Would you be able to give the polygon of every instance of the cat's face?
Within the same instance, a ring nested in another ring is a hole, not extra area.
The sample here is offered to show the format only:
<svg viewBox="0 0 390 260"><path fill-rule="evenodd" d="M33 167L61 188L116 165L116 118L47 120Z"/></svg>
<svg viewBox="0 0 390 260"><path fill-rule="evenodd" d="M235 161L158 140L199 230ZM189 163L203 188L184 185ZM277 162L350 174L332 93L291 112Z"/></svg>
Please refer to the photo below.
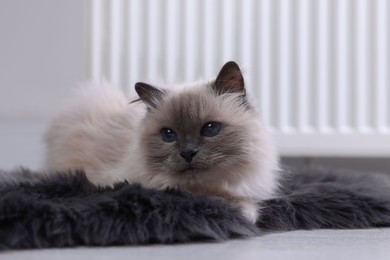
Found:
<svg viewBox="0 0 390 260"><path fill-rule="evenodd" d="M176 180L177 185L199 181L222 181L236 178L242 168L247 167L259 156L253 146L258 142L258 123L257 114L247 102L243 79L238 66L234 63L228 63L222 69L215 82L184 89L178 92L162 91L143 83L138 83L136 89L140 97L148 106L149 110L143 122L142 146L146 159L147 167L155 174L168 176L172 180Z"/></svg>
<svg viewBox="0 0 390 260"><path fill-rule="evenodd" d="M245 130L238 126L231 120L229 120L229 108L224 106L231 106L225 102L221 101L210 91L204 91L207 87L191 91L179 93L175 95L169 96L159 105L158 109L150 110L144 121L144 125L143 142L147 158L147 165L157 171L165 172L176 175L190 175L195 176L216 167L232 167L237 162L236 158L245 154L245 148L247 141Z"/></svg>

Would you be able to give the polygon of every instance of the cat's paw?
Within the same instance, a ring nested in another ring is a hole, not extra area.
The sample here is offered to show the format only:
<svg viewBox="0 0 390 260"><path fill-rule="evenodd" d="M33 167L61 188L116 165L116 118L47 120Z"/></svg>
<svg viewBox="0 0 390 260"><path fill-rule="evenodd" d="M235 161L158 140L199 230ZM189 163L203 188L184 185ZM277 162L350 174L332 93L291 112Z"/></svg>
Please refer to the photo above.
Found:
<svg viewBox="0 0 390 260"><path fill-rule="evenodd" d="M236 202L237 209L238 208L241 212L242 214L245 218L246 219L252 223L256 223L259 216L259 207L256 201L250 200L249 199L247 200L243 199Z"/></svg>

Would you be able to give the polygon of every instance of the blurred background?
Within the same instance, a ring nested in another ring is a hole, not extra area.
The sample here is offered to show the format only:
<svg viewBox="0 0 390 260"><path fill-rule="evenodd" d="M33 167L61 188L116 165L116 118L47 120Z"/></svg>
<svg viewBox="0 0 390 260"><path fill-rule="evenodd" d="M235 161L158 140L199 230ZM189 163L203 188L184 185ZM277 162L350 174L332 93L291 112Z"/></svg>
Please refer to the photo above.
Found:
<svg viewBox="0 0 390 260"><path fill-rule="evenodd" d="M44 151L41 137L48 122L58 106L79 82L108 80L130 95L134 94L133 85L137 81L172 83L202 79L212 79L226 61L233 60L239 63L244 72L247 86L253 95L286 163L291 164L321 164L375 171L390 171L390 3L386 0L167 0L60 0L0 0L0 168L9 169L22 165L36 169L40 166Z"/></svg>

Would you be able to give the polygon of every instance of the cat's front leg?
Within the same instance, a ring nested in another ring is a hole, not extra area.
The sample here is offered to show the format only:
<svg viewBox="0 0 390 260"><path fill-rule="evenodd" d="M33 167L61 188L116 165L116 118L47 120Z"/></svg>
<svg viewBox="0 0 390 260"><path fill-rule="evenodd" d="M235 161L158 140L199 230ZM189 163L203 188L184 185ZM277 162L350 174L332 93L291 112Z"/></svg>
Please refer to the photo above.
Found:
<svg viewBox="0 0 390 260"><path fill-rule="evenodd" d="M239 199L229 200L231 204L233 207L238 209L244 217L244 218L253 223L256 223L258 218L260 214L259 210L260 210L259 206L257 201L253 199L241 198Z"/></svg>
<svg viewBox="0 0 390 260"><path fill-rule="evenodd" d="M241 212L244 217L248 220L253 223L257 223L256 222L260 214L259 211L259 207L257 201L255 201L252 199L243 199L237 202L237 206Z"/></svg>

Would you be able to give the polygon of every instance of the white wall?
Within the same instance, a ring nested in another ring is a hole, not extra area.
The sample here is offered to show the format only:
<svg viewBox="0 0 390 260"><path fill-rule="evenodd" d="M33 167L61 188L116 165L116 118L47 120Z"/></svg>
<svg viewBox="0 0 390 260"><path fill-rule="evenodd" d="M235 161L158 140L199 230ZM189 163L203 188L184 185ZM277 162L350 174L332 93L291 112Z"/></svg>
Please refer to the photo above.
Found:
<svg viewBox="0 0 390 260"><path fill-rule="evenodd" d="M84 16L85 6L85 1L79 0L63 0L59 1L47 0L0 0L0 122L20 120L46 120L52 113L54 108L63 97L69 94L69 89L77 81L85 79L85 61L86 57L84 49L85 35L85 20Z"/></svg>
<svg viewBox="0 0 390 260"><path fill-rule="evenodd" d="M20 165L33 168L37 168L41 165L44 149L41 139L48 120L62 100L70 94L70 90L78 81L86 79L85 67L86 63L85 43L86 39L85 0L0 0L0 169L10 169Z"/></svg>

